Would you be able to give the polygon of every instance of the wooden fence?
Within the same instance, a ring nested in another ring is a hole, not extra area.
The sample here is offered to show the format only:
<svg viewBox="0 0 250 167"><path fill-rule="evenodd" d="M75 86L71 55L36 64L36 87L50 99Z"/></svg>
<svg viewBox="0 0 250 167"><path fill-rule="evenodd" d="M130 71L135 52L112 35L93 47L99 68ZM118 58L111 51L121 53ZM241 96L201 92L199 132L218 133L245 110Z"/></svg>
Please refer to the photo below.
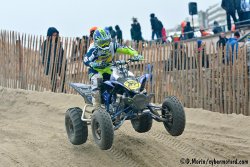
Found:
<svg viewBox="0 0 250 167"><path fill-rule="evenodd" d="M226 54L226 49L218 48L212 42L202 49L198 49L196 42L186 44L184 43L178 45L149 43L141 43L137 44L129 42L124 43L135 48L145 57L145 61L131 64L130 69L137 76L147 73L152 74L147 86L149 92L155 93L154 102L161 103L167 95L174 95L181 99L181 100L186 107L197 108L201 108L212 111L228 114L232 113L250 115L250 92L249 85L250 81L247 66L247 48L244 46L240 47L236 54L236 49ZM88 73L88 69L83 63L83 56L86 52L88 45L87 41L70 38L48 39L41 36L36 36L7 31L0 31L0 86L11 88L19 88L28 90L61 92L68 93L75 93L67 84L72 82L89 83ZM120 59L125 59L129 56L123 55L115 55ZM227 54L230 55L228 62L225 58Z"/></svg>

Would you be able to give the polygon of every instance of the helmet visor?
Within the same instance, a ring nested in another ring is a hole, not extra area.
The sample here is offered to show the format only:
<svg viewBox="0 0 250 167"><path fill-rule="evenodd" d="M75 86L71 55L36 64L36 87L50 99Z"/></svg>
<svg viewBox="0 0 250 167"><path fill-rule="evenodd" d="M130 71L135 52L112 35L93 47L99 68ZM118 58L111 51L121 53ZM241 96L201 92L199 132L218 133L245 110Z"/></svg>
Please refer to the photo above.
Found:
<svg viewBox="0 0 250 167"><path fill-rule="evenodd" d="M97 45L101 48L104 48L109 47L111 40L112 39L107 39L105 40L101 40L97 41Z"/></svg>

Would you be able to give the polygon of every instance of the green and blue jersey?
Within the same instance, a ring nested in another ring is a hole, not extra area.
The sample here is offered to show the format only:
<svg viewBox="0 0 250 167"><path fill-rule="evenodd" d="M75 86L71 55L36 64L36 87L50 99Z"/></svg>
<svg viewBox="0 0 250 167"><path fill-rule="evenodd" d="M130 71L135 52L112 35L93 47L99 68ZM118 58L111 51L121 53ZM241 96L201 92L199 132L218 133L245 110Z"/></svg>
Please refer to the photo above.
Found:
<svg viewBox="0 0 250 167"><path fill-rule="evenodd" d="M103 50L96 47L92 44L89 48L85 56L84 57L84 64L89 67L89 75L97 74L98 73L102 73L100 74L106 73L111 74L112 72L109 66L105 68L99 67L101 68L95 67L97 68L92 68L90 65L91 62L103 63L107 63L107 64L112 62L113 57L115 53L124 54L134 56L138 55L138 52L131 48L132 47L123 46L116 42L111 42L109 48L110 49Z"/></svg>

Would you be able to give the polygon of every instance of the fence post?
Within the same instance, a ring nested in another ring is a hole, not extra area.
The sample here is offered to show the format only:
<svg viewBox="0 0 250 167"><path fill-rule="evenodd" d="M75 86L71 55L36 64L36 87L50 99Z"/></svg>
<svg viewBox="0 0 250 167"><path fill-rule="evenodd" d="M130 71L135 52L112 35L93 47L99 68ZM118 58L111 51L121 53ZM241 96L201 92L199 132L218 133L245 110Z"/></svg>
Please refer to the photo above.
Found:
<svg viewBox="0 0 250 167"><path fill-rule="evenodd" d="M18 78L21 90L22 89L24 89L24 84L23 69L23 52L21 43L20 36L19 38L16 42L18 56L19 58L19 63L18 61L19 65L19 76Z"/></svg>

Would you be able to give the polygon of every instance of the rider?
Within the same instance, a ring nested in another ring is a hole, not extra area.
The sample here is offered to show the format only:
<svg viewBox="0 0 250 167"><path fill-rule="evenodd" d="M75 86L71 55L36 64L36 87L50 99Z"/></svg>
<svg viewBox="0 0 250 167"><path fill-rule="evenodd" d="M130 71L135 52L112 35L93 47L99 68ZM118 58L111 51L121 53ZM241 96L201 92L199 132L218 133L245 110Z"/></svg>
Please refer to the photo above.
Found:
<svg viewBox="0 0 250 167"><path fill-rule="evenodd" d="M92 87L92 100L94 107L98 107L100 105L101 101L98 88L98 82L103 79L104 80L109 80L112 73L110 66L110 64L112 61L115 53L127 54L135 57L133 58L139 60L143 59L143 56L139 55L138 52L131 48L126 46L123 46L116 42L111 42L111 36L109 32L108 31L101 28L99 28L94 32L93 37L94 41L94 45L90 46L84 58L84 64L89 67L89 71L88 72L90 79Z"/></svg>

